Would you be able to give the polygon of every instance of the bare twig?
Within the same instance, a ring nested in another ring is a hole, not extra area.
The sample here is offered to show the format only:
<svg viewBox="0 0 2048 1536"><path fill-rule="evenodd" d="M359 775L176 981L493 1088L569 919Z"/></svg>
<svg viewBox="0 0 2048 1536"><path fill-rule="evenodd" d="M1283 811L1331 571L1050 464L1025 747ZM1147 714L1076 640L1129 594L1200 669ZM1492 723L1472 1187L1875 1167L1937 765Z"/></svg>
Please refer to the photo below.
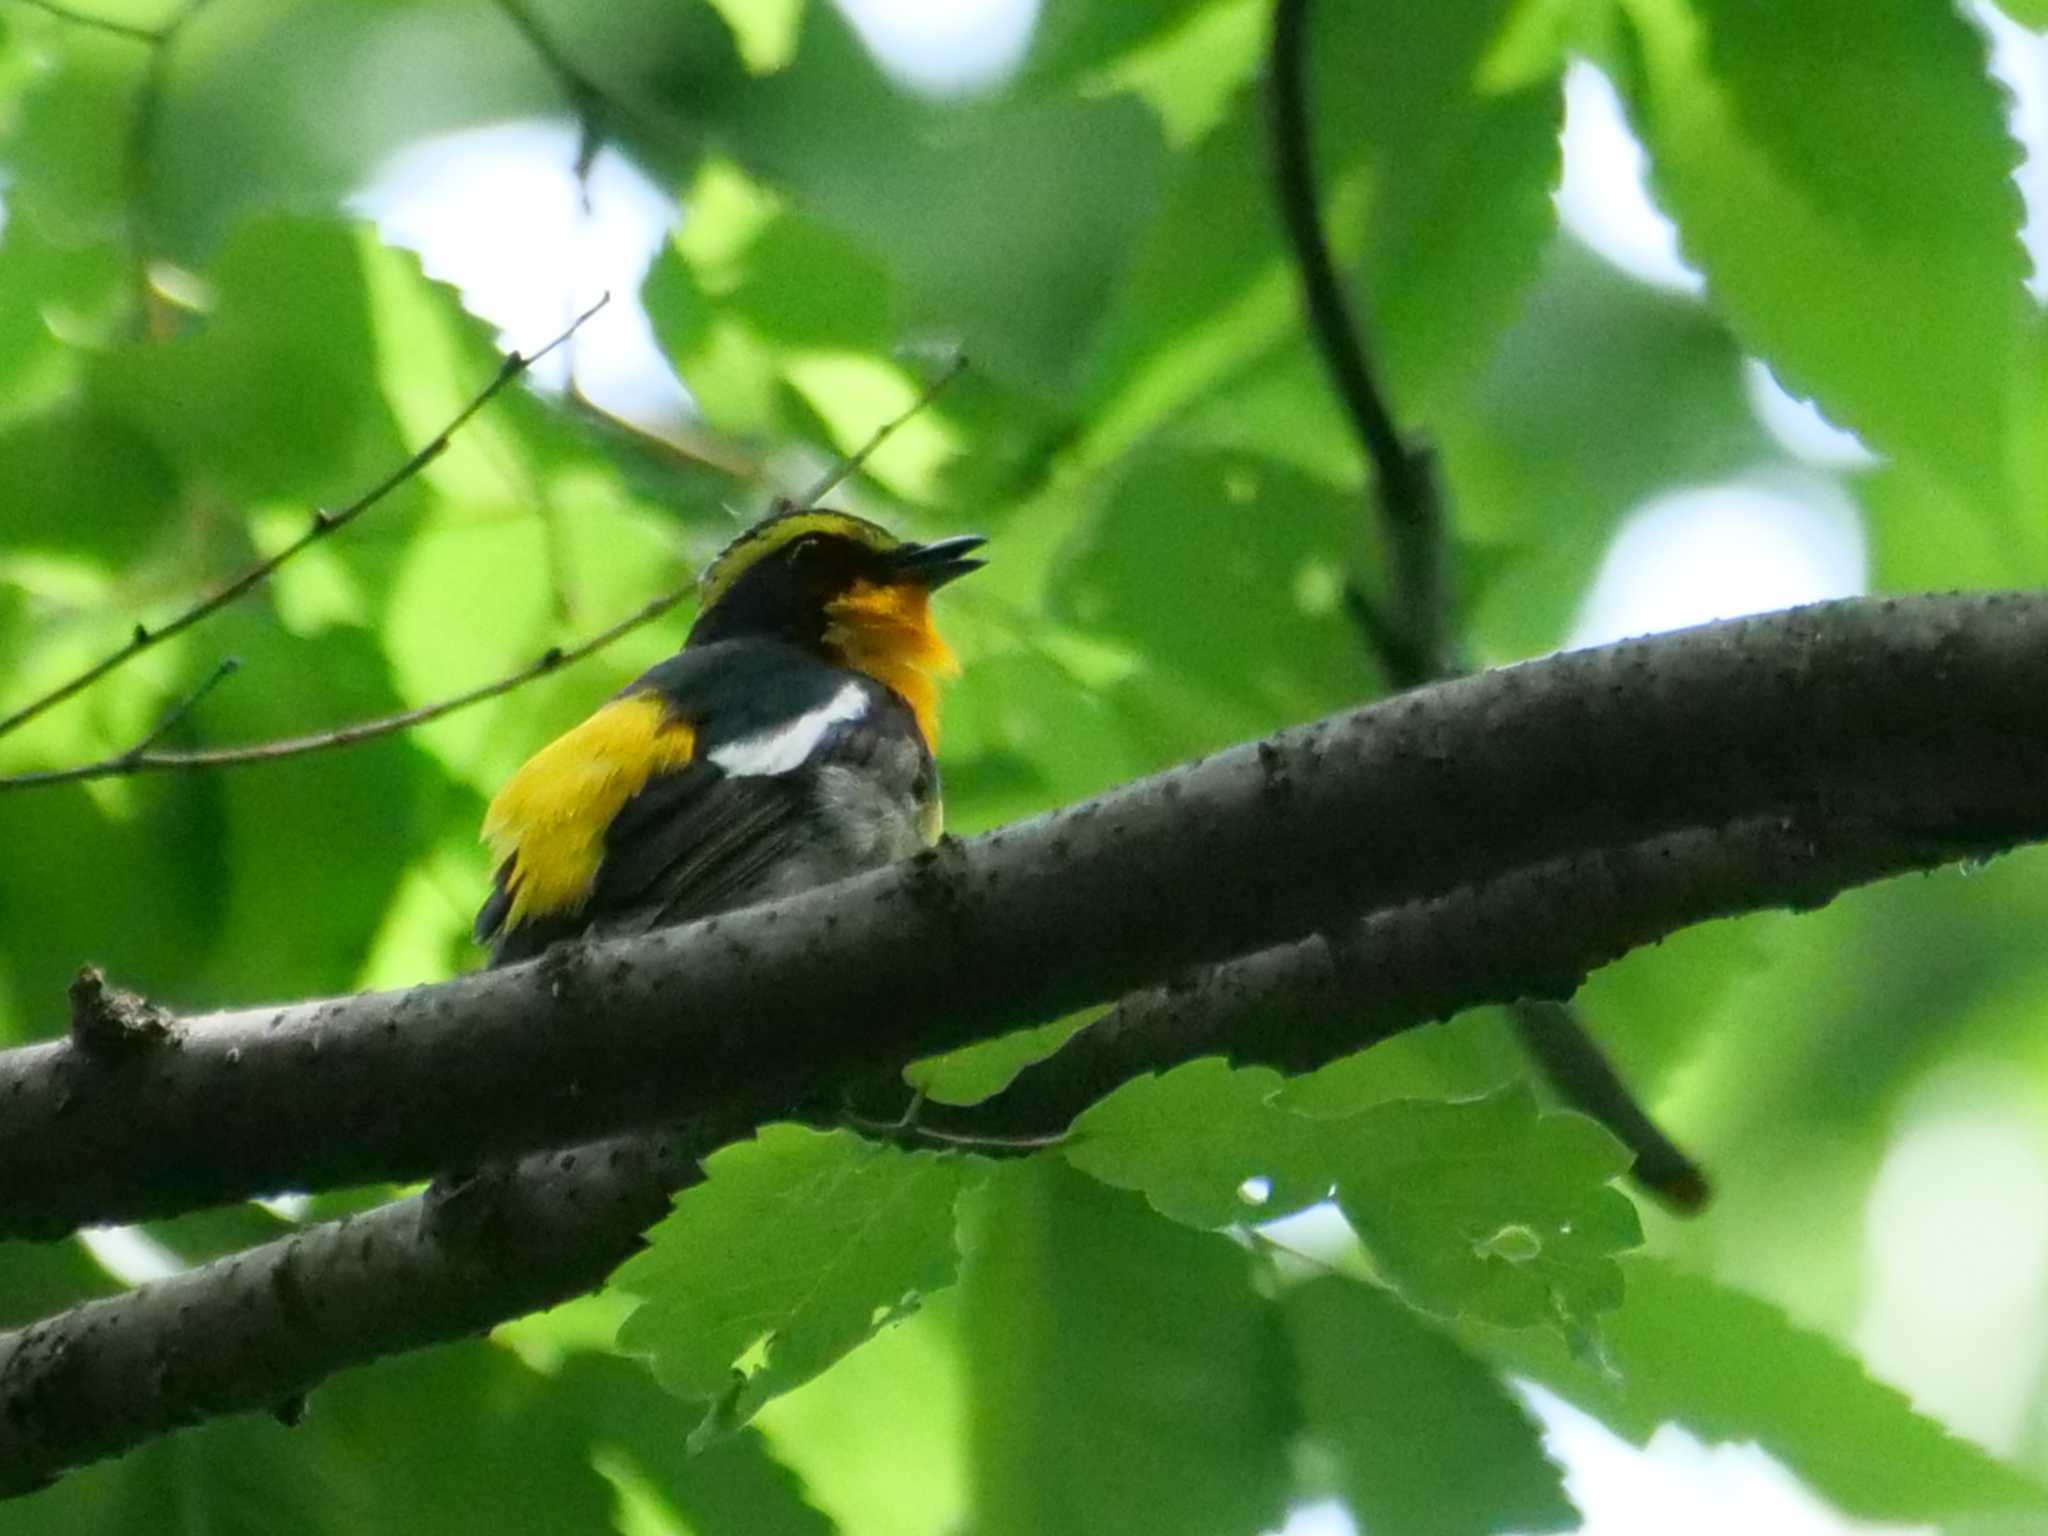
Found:
<svg viewBox="0 0 2048 1536"><path fill-rule="evenodd" d="M1348 306L1325 238L1314 177L1306 75L1309 0L1277 0L1273 24L1270 102L1278 206L1301 282L1309 330L1372 471L1378 519L1388 556L1390 593L1383 603L1354 582L1345 589L1345 605L1394 690L1410 689L1466 670L1449 577L1450 544L1441 483L1433 453L1403 436L1378 380L1361 328ZM1563 1098L1608 1126L1636 1154L1635 1177L1644 1187L1681 1213L1699 1210L1709 1194L1704 1173L1654 1124L1571 1008L1519 1003L1509 1011L1530 1055Z"/></svg>
<svg viewBox="0 0 2048 1536"><path fill-rule="evenodd" d="M55 0L13 0L13 3L37 10L70 24L148 44L159 44L170 28L154 28L78 11Z"/></svg>
<svg viewBox="0 0 2048 1536"><path fill-rule="evenodd" d="M168 752L147 750L167 726L130 751L92 764L0 777L0 792L151 772L221 768L273 761L361 743L401 732L511 691L536 678L582 660L671 610L692 593L687 586L659 595L617 623L573 648L551 648L529 665L485 685L416 708L307 735L225 748Z"/></svg>
<svg viewBox="0 0 2048 1536"><path fill-rule="evenodd" d="M240 659L230 656L221 659L197 688L167 711L156 726L123 756L138 759L147 756L155 745L162 740L220 683L240 669Z"/></svg>
<svg viewBox="0 0 2048 1536"><path fill-rule="evenodd" d="M551 341L531 354L508 353L490 382L428 443L356 499L336 511L316 510L306 530L275 554L252 565L223 586L154 630L139 623L126 644L60 685L0 719L1 738L81 692L138 655L218 611L264 581L303 550L351 523L425 468L447 450L454 434L501 392L569 338L610 301L608 292Z"/></svg>
<svg viewBox="0 0 2048 1536"><path fill-rule="evenodd" d="M850 455L845 457L792 505L800 509L810 508L862 468L873 453L896 431L930 405L967 369L968 361L964 354L956 353L944 368L901 413L881 424L865 442Z"/></svg>

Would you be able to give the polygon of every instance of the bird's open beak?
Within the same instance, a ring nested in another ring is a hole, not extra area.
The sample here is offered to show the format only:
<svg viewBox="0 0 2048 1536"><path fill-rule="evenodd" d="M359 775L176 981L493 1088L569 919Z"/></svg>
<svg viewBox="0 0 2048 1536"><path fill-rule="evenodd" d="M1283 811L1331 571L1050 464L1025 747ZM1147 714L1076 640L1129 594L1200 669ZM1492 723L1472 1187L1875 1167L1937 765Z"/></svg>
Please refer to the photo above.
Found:
<svg viewBox="0 0 2048 1536"><path fill-rule="evenodd" d="M964 535L924 544L906 544L893 552L893 563L906 579L914 581L928 590L934 590L983 566L985 562L971 555L988 541L981 535Z"/></svg>

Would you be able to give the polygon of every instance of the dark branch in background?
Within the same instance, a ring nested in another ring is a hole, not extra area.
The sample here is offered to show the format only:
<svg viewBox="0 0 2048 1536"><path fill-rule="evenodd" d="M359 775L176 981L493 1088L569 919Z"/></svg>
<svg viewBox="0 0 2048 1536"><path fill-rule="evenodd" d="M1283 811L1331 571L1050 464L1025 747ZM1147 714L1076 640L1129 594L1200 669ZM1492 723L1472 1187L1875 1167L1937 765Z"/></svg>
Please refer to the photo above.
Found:
<svg viewBox="0 0 2048 1536"><path fill-rule="evenodd" d="M1391 600L1385 608L1354 588L1352 604L1369 615L1375 643L1410 686L1457 670L1447 566L1445 515L1430 453L1405 441L1375 379L1362 331L1352 315L1325 239L1315 181L1307 87L1308 0L1277 0L1273 24L1269 99L1275 156L1275 187L1283 228L1299 273L1310 330L1340 401L1357 430L1374 473L1374 493L1391 566Z"/></svg>
<svg viewBox="0 0 2048 1536"><path fill-rule="evenodd" d="M504 358L492 379L432 440L352 502L337 510L316 510L306 530L271 557L256 562L220 588L154 629L138 623L127 644L58 686L0 719L0 737L8 734L78 694L141 653L196 624L259 585L302 551L345 527L426 468L447 450L455 433L506 388L571 336L609 301L608 293L551 341L529 356L515 351Z"/></svg>
<svg viewBox="0 0 2048 1536"><path fill-rule="evenodd" d="M818 891L622 944L561 947L540 961L405 991L214 1014L180 1023L162 1049L110 1065L57 1040L0 1054L0 1235L46 1234L292 1188L415 1177L720 1109L759 1119L785 1114L872 1072L1105 1000L1197 966L1350 925L1361 916L1541 863L1773 814L1821 829L1873 823L1916 847L2004 846L2047 831L2048 594L1837 603L1564 655L1440 684L1133 783L1095 800Z"/></svg>
<svg viewBox="0 0 2048 1536"><path fill-rule="evenodd" d="M1372 470L1373 496L1389 567L1390 601L1370 599L1355 582L1346 591L1347 608L1365 635L1393 689L1404 690L1462 672L1467 666L1451 583L1452 546L1438 466L1429 450L1406 440L1379 384L1359 325L1351 314L1324 233L1315 182L1307 78L1308 0L1277 0L1271 47L1270 105L1278 207L1302 286L1309 331ZM1703 1171L1653 1122L1570 1007L1508 999L1510 1016L1527 1051L1563 1099L1606 1124L1634 1153L1633 1178L1680 1213L1701 1210L1711 1192Z"/></svg>
<svg viewBox="0 0 2048 1536"><path fill-rule="evenodd" d="M698 1177L697 1160L765 1118L731 1105L676 1129L531 1156L515 1167L325 1225L0 1337L0 1492L30 1489L60 1471L210 1416L269 1407L308 1391L336 1369L460 1336L595 1288L667 1207L667 1195ZM1606 851L1565 856L1349 925L1336 936L1288 943L1131 997L993 1100L965 1110L924 1107L920 1128L975 1140L1057 1136L1080 1110L1129 1079L1211 1054L1303 1071L1461 1008L1521 995L1569 992L1589 969L1690 922L1773 905L1809 909L1855 883L1988 850L2004 839L1962 829L1914 833L1874 819L1765 814L1718 831L1682 830Z"/></svg>

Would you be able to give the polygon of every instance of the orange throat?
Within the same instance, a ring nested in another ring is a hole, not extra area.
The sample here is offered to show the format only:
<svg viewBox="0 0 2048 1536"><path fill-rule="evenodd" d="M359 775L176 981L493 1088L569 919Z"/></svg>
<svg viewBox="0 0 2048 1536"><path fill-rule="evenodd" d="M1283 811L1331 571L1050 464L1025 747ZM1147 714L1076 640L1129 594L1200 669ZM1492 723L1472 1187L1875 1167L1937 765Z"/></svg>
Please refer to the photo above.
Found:
<svg viewBox="0 0 2048 1536"><path fill-rule="evenodd" d="M931 623L928 590L912 583L882 585L861 581L827 605L826 645L842 665L862 672L894 691L910 706L928 748L935 751L938 739L938 681L958 674L958 661Z"/></svg>

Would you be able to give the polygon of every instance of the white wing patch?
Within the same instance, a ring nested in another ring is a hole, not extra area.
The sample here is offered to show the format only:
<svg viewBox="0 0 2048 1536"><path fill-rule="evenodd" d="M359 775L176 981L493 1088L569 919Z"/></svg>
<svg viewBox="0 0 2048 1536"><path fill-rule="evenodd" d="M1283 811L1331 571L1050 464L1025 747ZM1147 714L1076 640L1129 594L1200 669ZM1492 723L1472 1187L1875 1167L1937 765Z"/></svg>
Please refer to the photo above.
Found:
<svg viewBox="0 0 2048 1536"><path fill-rule="evenodd" d="M870 697L861 684L849 681L823 704L777 726L721 745L707 754L708 760L733 776L764 776L792 772L810 757L831 727L860 719L870 709Z"/></svg>

